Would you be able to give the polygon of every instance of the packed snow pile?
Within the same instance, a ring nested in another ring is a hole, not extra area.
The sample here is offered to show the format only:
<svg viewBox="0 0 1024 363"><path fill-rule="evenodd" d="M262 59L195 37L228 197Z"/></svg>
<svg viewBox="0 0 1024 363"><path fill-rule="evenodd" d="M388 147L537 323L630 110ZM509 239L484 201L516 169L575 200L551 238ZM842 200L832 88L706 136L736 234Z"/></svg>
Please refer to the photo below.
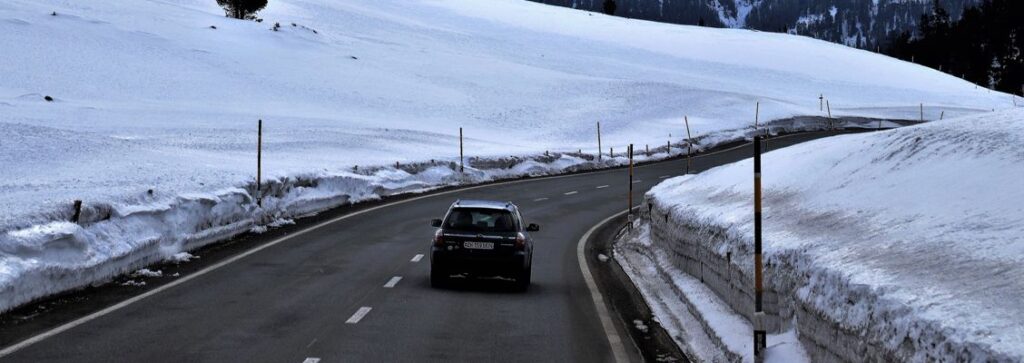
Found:
<svg viewBox="0 0 1024 363"><path fill-rule="evenodd" d="M694 136L719 141L748 133L758 101L761 121L824 115L911 119L931 120L1010 106L1009 95L989 92L957 78L890 58L807 38L777 34L668 25L605 16L517 0L404 0L346 1L271 0L257 22L227 19L214 0L68 2L61 0L7 0L0 3L0 75L0 289L0 311L31 298L87 284L199 246L295 216L395 192L570 169L581 161L533 162L526 155L596 151L596 122L600 120L605 148L683 141L683 115L688 115ZM520 155L520 169L479 167L480 175L453 178L450 164L458 158L460 128L464 129L466 155L492 161ZM264 207L255 207L256 122L263 119ZM79 223L71 223L74 199L84 201ZM404 165L438 165L406 172Z"/></svg>
<svg viewBox="0 0 1024 363"><path fill-rule="evenodd" d="M710 289L698 279L675 267L666 251L652 247L649 215L642 212L633 229L622 230L614 246L615 256L626 273L637 287L653 312L655 320L668 332L679 347L685 351L687 357L700 362L753 362L752 349L752 326L744 317L736 313ZM810 362L809 358L797 338L795 330L791 329L781 334L768 334L765 359L766 363L791 363Z"/></svg>
<svg viewBox="0 0 1024 363"><path fill-rule="evenodd" d="M768 329L779 332L795 328L813 360L883 361L1018 361L1024 358L1024 254L1024 190L1018 186L1024 178L1024 108L880 132L823 139L768 153L763 156L764 247L766 270L766 312L773 316ZM748 159L699 174L670 179L652 189L645 198L651 206L650 250L668 257L654 259L668 271L679 270L699 279L739 314L749 317L753 309L753 183L752 160Z"/></svg>

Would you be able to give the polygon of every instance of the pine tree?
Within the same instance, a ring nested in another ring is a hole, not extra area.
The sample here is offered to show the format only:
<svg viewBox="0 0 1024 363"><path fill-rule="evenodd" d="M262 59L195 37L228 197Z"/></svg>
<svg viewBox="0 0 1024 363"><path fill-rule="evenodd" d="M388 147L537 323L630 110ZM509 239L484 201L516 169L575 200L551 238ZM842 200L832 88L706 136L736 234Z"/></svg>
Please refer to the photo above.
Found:
<svg viewBox="0 0 1024 363"><path fill-rule="evenodd" d="M217 3L225 10L226 16L238 19L255 19L255 14L267 6L268 0L217 0Z"/></svg>
<svg viewBox="0 0 1024 363"><path fill-rule="evenodd" d="M605 14L610 15L614 15L616 11L617 7L616 2L613 0L605 0L603 4L603 9Z"/></svg>

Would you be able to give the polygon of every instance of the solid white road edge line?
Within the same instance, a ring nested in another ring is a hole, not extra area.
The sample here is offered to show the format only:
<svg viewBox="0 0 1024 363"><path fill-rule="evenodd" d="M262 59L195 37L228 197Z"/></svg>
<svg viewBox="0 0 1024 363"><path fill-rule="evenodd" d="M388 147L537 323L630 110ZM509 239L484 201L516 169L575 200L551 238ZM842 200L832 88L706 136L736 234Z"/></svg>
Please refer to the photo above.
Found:
<svg viewBox="0 0 1024 363"><path fill-rule="evenodd" d="M615 362L628 362L628 358L622 340L617 331L612 321L610 313L604 301L603 296L598 289L595 282L585 255L585 246L591 235L600 227L617 217L628 212L628 210L624 210L605 219L592 227L582 236L577 245L577 254L579 265L587 286L591 293L598 315L612 351Z"/></svg>
<svg viewBox="0 0 1024 363"><path fill-rule="evenodd" d="M425 256L422 254L417 254L409 261L412 262L418 262Z"/></svg>
<svg viewBox="0 0 1024 363"><path fill-rule="evenodd" d="M344 323L349 324L356 324L368 314L372 309L371 307L361 307Z"/></svg>
<svg viewBox="0 0 1024 363"><path fill-rule="evenodd" d="M394 276L382 287L387 288L394 288L397 284L402 278L401 276Z"/></svg>
<svg viewBox="0 0 1024 363"><path fill-rule="evenodd" d="M581 176L576 174L567 174L540 178L523 179L473 186L414 197L385 204L350 213L321 223L295 233L264 244L169 283L106 308L39 334L0 350L0 359L19 350L113 312L139 301L179 285L258 252L288 240L339 221L381 209L424 199L484 188L530 182L567 178ZM744 144L723 150L695 156L698 158L732 151L744 147L750 147ZM590 175L602 173L619 172L619 170L610 169L586 173ZM774 138L776 140L799 135L798 133ZM657 165L661 163L652 163L635 167L642 168Z"/></svg>

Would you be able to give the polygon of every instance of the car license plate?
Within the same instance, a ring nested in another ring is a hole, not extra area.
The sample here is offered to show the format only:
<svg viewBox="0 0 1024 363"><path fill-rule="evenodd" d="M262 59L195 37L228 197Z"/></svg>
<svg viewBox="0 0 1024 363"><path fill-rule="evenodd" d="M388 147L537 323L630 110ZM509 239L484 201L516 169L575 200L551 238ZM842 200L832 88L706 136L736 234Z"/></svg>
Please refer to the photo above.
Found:
<svg viewBox="0 0 1024 363"><path fill-rule="evenodd" d="M467 249L477 249L494 250L494 243L488 242L476 242L468 241L463 243L463 247Z"/></svg>

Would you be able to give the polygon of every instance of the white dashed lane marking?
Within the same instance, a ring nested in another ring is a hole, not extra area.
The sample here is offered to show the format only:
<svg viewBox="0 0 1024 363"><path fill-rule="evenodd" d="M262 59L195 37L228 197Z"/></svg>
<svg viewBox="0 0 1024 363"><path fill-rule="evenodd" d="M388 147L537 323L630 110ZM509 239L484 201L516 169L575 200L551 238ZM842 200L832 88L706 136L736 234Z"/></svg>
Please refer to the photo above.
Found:
<svg viewBox="0 0 1024 363"><path fill-rule="evenodd" d="M366 316L372 309L371 307L361 307L344 323L349 324L356 324Z"/></svg>
<svg viewBox="0 0 1024 363"><path fill-rule="evenodd" d="M538 198L533 200L534 202L538 202L547 200L550 198Z"/></svg>
<svg viewBox="0 0 1024 363"><path fill-rule="evenodd" d="M633 184L640 183L643 181L641 180L636 180L632 182Z"/></svg>
<svg viewBox="0 0 1024 363"><path fill-rule="evenodd" d="M402 278L401 276L394 276L382 287L387 288L394 288L397 284Z"/></svg>
<svg viewBox="0 0 1024 363"><path fill-rule="evenodd" d="M570 191L572 192L568 192L564 193L564 195L569 196L569 195L573 195L578 193L578 191Z"/></svg>
<svg viewBox="0 0 1024 363"><path fill-rule="evenodd" d="M425 256L422 254L417 254L409 261L412 262L418 262Z"/></svg>
<svg viewBox="0 0 1024 363"><path fill-rule="evenodd" d="M609 187L609 185L600 185L602 186L597 186L596 189L601 189Z"/></svg>
<svg viewBox="0 0 1024 363"><path fill-rule="evenodd" d="M666 179L672 176L668 175L662 175L664 176L660 176L659 179Z"/></svg>
<svg viewBox="0 0 1024 363"><path fill-rule="evenodd" d="M319 363L321 359L319 358L311 357L304 359L303 363Z"/></svg>

